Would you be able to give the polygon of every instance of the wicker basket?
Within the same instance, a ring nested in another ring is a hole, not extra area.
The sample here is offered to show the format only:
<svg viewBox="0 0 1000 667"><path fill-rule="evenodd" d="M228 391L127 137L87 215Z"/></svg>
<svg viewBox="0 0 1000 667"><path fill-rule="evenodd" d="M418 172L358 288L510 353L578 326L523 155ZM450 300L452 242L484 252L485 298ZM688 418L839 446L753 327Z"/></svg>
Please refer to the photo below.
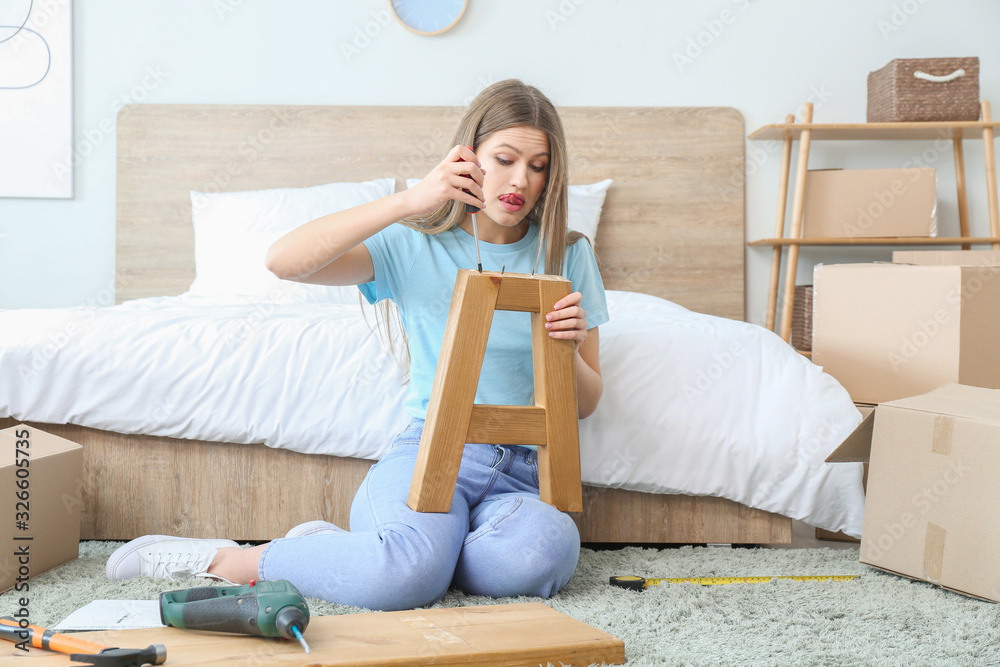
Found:
<svg viewBox="0 0 1000 667"><path fill-rule="evenodd" d="M804 351L811 351L812 345L813 285L797 285L795 291L791 329L791 343L794 348Z"/></svg>
<svg viewBox="0 0 1000 667"><path fill-rule="evenodd" d="M868 75L867 122L900 121L974 121L980 118L979 88L979 58L956 58L894 59L884 67Z"/></svg>

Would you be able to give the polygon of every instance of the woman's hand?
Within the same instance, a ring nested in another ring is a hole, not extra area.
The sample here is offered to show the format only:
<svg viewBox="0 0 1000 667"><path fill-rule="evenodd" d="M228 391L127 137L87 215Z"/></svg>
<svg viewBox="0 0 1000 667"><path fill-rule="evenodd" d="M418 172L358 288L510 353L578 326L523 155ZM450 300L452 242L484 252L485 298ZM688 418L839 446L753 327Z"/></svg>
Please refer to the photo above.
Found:
<svg viewBox="0 0 1000 667"><path fill-rule="evenodd" d="M571 339L575 341L575 348L579 349L580 344L587 338L587 329L586 312L580 305L583 295L577 291L564 297L555 303L552 311L546 315L546 327L551 337L561 339Z"/></svg>
<svg viewBox="0 0 1000 667"><path fill-rule="evenodd" d="M418 183L404 191L407 201L407 207L412 211L411 215L424 216L431 214L447 201L454 200L473 205L481 209L485 204L482 186L484 172L474 152L467 146L456 145L449 152L445 159L436 166ZM462 190L469 190L470 194Z"/></svg>

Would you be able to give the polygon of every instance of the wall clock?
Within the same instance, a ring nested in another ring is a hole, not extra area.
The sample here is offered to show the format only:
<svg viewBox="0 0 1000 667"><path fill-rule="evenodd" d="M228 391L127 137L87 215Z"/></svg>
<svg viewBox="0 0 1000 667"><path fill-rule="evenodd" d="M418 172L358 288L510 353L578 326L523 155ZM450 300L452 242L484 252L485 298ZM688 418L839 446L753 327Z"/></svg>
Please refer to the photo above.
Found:
<svg viewBox="0 0 1000 667"><path fill-rule="evenodd" d="M427 36L442 34L456 25L464 13L468 4L468 0L389 0L390 7L397 20L414 33Z"/></svg>

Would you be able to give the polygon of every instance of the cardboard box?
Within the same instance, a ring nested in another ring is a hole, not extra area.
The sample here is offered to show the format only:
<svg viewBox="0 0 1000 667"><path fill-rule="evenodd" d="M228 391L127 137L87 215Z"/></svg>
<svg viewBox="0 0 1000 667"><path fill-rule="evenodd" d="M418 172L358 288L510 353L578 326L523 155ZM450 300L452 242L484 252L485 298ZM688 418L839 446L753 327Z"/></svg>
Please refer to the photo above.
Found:
<svg viewBox="0 0 1000 667"><path fill-rule="evenodd" d="M937 237L936 169L932 168L912 168L907 169L849 170L808 170L806 179L802 236L809 238Z"/></svg>
<svg viewBox="0 0 1000 667"><path fill-rule="evenodd" d="M880 404L826 461L870 461L859 561L868 565L985 600L1000 601L1000 533L995 529L1000 523L1000 430L1000 391L952 384L921 395Z"/></svg>
<svg viewBox="0 0 1000 667"><path fill-rule="evenodd" d="M0 592L15 588L24 599L30 600L30 585L27 581L47 571L78 558L82 504L77 494L82 480L83 448L78 444L32 427L20 425L0 431L0 495L3 512L0 523Z"/></svg>
<svg viewBox="0 0 1000 667"><path fill-rule="evenodd" d="M986 250L967 250L949 251L927 250L909 250L907 251L894 251L892 258L893 263L902 264L927 265L989 266L1000 266L1000 251Z"/></svg>
<svg viewBox="0 0 1000 667"><path fill-rule="evenodd" d="M1000 267L930 266L875 264L817 265L814 274L813 361L840 382L856 402L877 404L922 393L951 382L1000 389L1000 356L997 352L996 333L1000 328Z"/></svg>

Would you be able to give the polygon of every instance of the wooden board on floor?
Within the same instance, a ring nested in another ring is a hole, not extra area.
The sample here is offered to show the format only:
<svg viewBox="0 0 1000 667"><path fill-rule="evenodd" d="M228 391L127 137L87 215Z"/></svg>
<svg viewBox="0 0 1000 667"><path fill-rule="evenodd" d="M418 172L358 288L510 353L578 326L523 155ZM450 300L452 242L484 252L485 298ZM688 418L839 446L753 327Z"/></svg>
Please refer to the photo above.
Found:
<svg viewBox="0 0 1000 667"><path fill-rule="evenodd" d="M624 664L624 642L537 602L517 604L444 608L313 617L304 636L313 650L309 655L295 641L166 628L77 633L72 636L123 648L142 648L157 642L167 647L167 665L309 665L315 667L355 665L474 665L478 667L553 663L557 665ZM63 666L70 664L67 655L31 649L32 667ZM0 648L0 657L22 653L6 642Z"/></svg>

